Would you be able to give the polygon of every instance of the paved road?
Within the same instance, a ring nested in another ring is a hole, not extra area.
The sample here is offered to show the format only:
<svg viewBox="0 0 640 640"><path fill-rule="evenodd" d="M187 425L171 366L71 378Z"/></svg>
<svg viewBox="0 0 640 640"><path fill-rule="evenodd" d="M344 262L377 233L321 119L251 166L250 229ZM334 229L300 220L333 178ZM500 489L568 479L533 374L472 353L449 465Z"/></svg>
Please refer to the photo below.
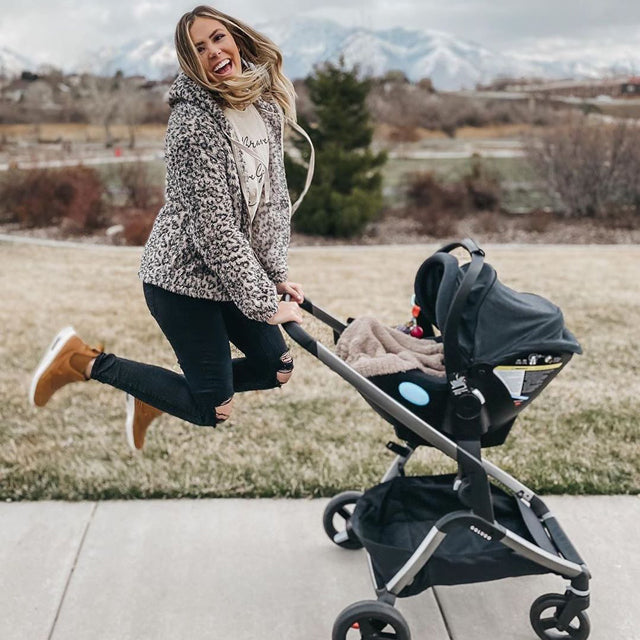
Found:
<svg viewBox="0 0 640 640"><path fill-rule="evenodd" d="M4 163L0 162L0 171L7 171L12 168L17 169L32 169L55 168L78 166L148 162L158 160L164 160L164 152L161 150L151 153L147 153L139 155L129 155L123 156L109 155L70 157L66 157L54 160L30 160L22 158Z"/></svg>
<svg viewBox="0 0 640 640"><path fill-rule="evenodd" d="M334 619L347 604L374 597L364 551L344 551L329 542L320 523L326 500L227 500L184 500L81 503L48 502L0 504L0 639L12 640L329 640ZM638 595L640 564L637 537L640 521L640 498L633 496L607 497L552 497L547 500L592 570L591 640L640 640L640 602ZM398 607L410 623L414 640L536 640L527 620L530 603L543 592L563 592L564 580L549 575L504 580L474 585L436 588L409 599L398 600Z"/></svg>

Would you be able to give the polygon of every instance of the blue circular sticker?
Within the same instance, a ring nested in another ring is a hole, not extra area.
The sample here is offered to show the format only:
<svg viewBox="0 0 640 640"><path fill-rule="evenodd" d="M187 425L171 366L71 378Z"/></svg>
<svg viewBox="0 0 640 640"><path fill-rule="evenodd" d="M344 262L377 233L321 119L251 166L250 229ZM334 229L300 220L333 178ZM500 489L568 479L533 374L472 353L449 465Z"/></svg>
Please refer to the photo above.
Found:
<svg viewBox="0 0 640 640"><path fill-rule="evenodd" d="M401 396L411 403L418 406L426 406L430 401L430 397L427 391L415 383L409 382L403 382L398 385L398 390Z"/></svg>

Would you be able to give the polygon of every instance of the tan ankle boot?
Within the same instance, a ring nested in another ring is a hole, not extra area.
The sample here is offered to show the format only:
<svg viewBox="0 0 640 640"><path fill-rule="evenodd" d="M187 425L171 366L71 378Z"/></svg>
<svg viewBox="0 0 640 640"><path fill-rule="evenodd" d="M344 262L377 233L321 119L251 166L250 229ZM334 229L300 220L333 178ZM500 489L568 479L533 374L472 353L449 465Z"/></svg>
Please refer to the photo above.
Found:
<svg viewBox="0 0 640 640"><path fill-rule="evenodd" d="M55 337L39 363L32 380L29 397L32 405L39 407L44 406L55 392L68 383L87 380L84 372L89 362L98 356L103 350L93 348L84 343L77 335L73 327L69 326L60 331Z"/></svg>
<svg viewBox="0 0 640 640"><path fill-rule="evenodd" d="M146 432L151 422L163 412L131 395L127 393L126 400L127 414L126 418L125 429L127 440L130 447L135 450L139 450L143 449Z"/></svg>

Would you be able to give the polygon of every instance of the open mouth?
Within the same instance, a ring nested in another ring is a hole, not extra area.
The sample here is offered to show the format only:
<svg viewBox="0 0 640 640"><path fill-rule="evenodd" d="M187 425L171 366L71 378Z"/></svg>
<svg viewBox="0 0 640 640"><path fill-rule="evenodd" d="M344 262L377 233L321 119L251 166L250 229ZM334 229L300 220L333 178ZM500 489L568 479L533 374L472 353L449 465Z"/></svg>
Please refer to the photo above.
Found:
<svg viewBox="0 0 640 640"><path fill-rule="evenodd" d="M224 76L229 74L232 72L233 66L231 59L225 58L216 64L216 65L213 69L213 74Z"/></svg>

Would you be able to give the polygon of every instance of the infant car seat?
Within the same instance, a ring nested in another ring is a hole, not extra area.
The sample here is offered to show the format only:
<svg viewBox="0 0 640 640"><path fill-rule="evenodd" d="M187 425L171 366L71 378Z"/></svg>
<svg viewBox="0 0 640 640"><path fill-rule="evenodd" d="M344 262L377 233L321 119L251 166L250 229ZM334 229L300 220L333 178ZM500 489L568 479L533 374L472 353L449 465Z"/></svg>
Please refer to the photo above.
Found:
<svg viewBox="0 0 640 640"><path fill-rule="evenodd" d="M470 239L442 247L420 266L414 284L416 304L421 308L417 321L429 339L443 340L446 379L430 376L418 370L371 378L373 382L424 420L456 441L479 438L482 447L502 444L520 411L529 404L581 348L576 339L565 326L561 310L551 302L535 294L514 291L499 281L495 269L484 261L484 252ZM416 442L416 435L390 416L382 415L394 425L399 437L415 445L428 443ZM469 252L472 261L461 266L450 252L460 246ZM434 328L442 333L435 338Z"/></svg>

